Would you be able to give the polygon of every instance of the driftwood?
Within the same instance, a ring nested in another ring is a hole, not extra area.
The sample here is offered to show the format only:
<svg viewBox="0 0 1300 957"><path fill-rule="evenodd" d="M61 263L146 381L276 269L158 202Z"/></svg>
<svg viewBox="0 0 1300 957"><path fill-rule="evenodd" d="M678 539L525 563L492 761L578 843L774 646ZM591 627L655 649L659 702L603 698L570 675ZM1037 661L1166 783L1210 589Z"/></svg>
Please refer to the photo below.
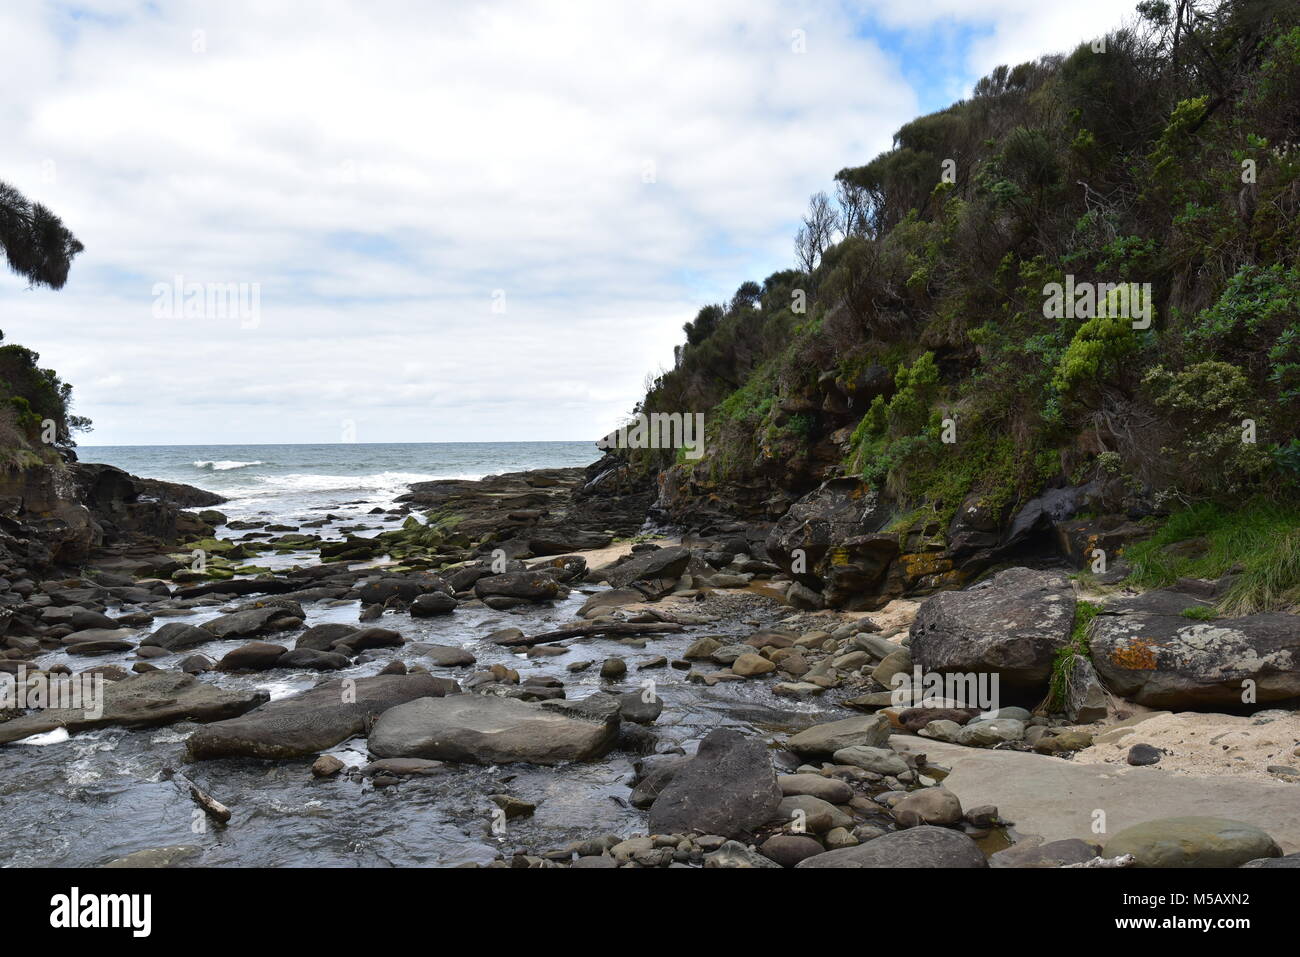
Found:
<svg viewBox="0 0 1300 957"><path fill-rule="evenodd" d="M192 782L186 779L192 799L208 815L221 824L226 824L231 818L231 811L225 806L202 790Z"/></svg>
<svg viewBox="0 0 1300 957"><path fill-rule="evenodd" d="M625 636L658 633L674 633L683 631L684 625L670 622L634 623L591 623L572 626L537 635L503 639L495 643L508 647L517 647L556 642L571 638L596 635L617 636Z"/></svg>

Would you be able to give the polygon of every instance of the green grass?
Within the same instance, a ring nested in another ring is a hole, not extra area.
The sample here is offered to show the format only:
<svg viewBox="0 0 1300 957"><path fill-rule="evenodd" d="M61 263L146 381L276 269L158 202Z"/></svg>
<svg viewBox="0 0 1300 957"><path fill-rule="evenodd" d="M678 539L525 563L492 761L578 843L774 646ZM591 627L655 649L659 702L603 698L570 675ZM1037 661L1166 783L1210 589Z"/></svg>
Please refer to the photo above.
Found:
<svg viewBox="0 0 1300 957"><path fill-rule="evenodd" d="M1127 547L1125 557L1134 570L1127 581L1146 588L1166 587L1182 577L1217 579L1235 568L1241 573L1216 607L1219 613L1235 615L1293 608L1300 604L1300 507L1255 498L1234 511L1210 503L1201 504L1172 515L1150 539ZM1194 555L1170 554L1168 546L1195 539L1204 539L1205 549Z"/></svg>
<svg viewBox="0 0 1300 957"><path fill-rule="evenodd" d="M1182 616L1190 619L1206 621L1212 620L1219 616L1213 607L1207 606L1193 606L1184 609L1181 613Z"/></svg>
<svg viewBox="0 0 1300 957"><path fill-rule="evenodd" d="M1089 656L1089 647L1087 636L1088 626L1102 608L1098 605L1087 601L1080 601L1076 604L1074 621L1069 643L1057 651L1054 659L1049 687L1048 700L1050 709L1056 711L1064 708L1067 689L1072 671L1075 656Z"/></svg>

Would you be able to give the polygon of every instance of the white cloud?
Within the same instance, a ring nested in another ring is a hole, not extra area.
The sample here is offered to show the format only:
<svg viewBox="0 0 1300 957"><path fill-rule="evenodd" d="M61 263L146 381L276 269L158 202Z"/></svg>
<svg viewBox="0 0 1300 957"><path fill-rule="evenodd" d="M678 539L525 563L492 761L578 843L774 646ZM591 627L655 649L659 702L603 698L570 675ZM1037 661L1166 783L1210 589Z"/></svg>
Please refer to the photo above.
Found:
<svg viewBox="0 0 1300 957"><path fill-rule="evenodd" d="M669 362L682 325L702 303L789 264L792 226L809 192L826 187L837 168L870 159L921 106L893 54L863 29L863 8L770 0L660 3L322 3L310 9L239 0L159 4L101 0L78 7L5 4L0 15L0 124L0 176L57 211L87 246L63 291L26 290L13 275L0 279L0 326L74 383L79 412L96 419L95 444L332 441L343 419L355 418L361 441L584 438L601 434L638 398L645 374ZM1112 14L1107 0L1071 14L1041 3L867 5L890 28L924 32L953 17L981 28L963 63L933 65L953 78L1069 45ZM238 321L153 319L151 288L180 274L190 281L259 283L262 309L256 329L240 329ZM805 31L808 53L791 52L793 30ZM506 312L492 312L493 290L505 290Z"/></svg>

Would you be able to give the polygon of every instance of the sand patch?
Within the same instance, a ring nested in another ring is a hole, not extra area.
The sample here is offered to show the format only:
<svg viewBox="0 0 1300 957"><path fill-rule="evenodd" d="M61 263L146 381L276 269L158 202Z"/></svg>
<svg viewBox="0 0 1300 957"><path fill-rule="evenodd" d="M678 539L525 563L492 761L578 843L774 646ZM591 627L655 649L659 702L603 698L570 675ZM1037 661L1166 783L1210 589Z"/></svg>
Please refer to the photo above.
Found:
<svg viewBox="0 0 1300 957"><path fill-rule="evenodd" d="M1300 768L1300 757L1294 753L1300 742L1300 713L1293 712L1265 722L1258 716L1243 717L1211 713L1187 712L1155 714L1136 724L1099 730L1095 725L1080 728L1097 734L1094 746L1076 754L1074 760L1079 763L1115 765L1119 770L1128 769L1126 757L1133 744L1144 743L1166 751L1155 768L1176 773L1204 776L1244 776L1283 782L1287 777L1266 770L1271 766ZM1300 802L1300 789L1295 797Z"/></svg>

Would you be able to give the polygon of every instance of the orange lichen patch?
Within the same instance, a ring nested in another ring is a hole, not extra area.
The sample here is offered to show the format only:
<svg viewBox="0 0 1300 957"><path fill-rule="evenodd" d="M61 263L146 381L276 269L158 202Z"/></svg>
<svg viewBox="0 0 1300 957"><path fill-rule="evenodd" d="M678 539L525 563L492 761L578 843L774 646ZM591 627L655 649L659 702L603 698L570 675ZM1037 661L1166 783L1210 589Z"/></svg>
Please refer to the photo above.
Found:
<svg viewBox="0 0 1300 957"><path fill-rule="evenodd" d="M901 555L898 560L902 565L907 576L914 579L929 575L933 575L950 571L953 566L952 560L941 557L940 553L931 552L927 553L912 553Z"/></svg>
<svg viewBox="0 0 1300 957"><path fill-rule="evenodd" d="M1127 645L1112 652L1110 656L1112 662L1119 667L1131 670L1152 670L1156 669L1157 655L1151 643L1140 639L1130 638Z"/></svg>

